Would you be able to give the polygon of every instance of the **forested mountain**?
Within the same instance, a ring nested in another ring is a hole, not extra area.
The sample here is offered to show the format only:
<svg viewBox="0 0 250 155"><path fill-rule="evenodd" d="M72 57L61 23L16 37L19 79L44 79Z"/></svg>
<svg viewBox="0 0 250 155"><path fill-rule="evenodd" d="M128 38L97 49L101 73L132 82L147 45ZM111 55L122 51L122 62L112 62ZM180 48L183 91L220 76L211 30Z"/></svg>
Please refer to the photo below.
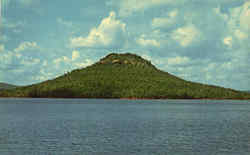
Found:
<svg viewBox="0 0 250 155"><path fill-rule="evenodd" d="M46 81L41 83L0 92L0 96L5 97L38 97L61 98L139 98L162 99L218 99L250 99L250 94L230 89L187 81L165 72L158 69L148 61L136 55L128 53L124 54L116 54L112 53L103 58L95 64L82 69L78 69L54 79Z"/></svg>
<svg viewBox="0 0 250 155"><path fill-rule="evenodd" d="M16 88L16 86L9 84L4 83L0 83L0 90L12 89Z"/></svg>

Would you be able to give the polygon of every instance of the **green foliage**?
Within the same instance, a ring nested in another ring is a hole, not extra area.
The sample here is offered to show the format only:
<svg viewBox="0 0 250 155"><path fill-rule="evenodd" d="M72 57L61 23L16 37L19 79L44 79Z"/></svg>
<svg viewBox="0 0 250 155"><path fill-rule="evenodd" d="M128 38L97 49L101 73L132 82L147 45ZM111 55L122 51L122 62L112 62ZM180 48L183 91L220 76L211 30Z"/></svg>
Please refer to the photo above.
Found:
<svg viewBox="0 0 250 155"><path fill-rule="evenodd" d="M4 83L0 83L0 90L2 90L13 89L17 87L17 86L12 85Z"/></svg>
<svg viewBox="0 0 250 155"><path fill-rule="evenodd" d="M200 99L204 98L223 99L250 99L250 94L220 87L207 85L186 81L170 74L159 70L152 65L150 61L145 60L139 56L127 53L125 54L110 54L91 66L82 69L78 69L52 80L29 86L17 88L14 90L9 90L0 92L0 96L5 97L39 97L62 98L149 98L189 99Z"/></svg>

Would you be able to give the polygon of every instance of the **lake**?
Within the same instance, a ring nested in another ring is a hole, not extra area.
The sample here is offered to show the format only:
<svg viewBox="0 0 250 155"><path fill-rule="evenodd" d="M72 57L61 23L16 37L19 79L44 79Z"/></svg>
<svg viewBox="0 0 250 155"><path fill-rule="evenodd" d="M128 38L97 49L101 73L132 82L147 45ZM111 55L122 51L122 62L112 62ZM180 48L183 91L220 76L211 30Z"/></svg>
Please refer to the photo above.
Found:
<svg viewBox="0 0 250 155"><path fill-rule="evenodd" d="M250 101L183 100L119 100L85 99L0 99L0 155L250 155Z"/></svg>

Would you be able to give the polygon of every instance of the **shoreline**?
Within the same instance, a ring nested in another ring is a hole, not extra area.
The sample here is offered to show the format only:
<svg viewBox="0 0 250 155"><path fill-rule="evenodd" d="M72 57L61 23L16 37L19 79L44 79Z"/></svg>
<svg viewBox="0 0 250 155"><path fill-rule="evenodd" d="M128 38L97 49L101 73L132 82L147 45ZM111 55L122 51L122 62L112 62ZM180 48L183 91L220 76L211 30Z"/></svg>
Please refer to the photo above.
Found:
<svg viewBox="0 0 250 155"><path fill-rule="evenodd" d="M83 98L71 97L0 97L0 99L53 99L51 100L56 99L54 100L59 99L87 99L91 100L91 99L95 100L93 99L100 100L229 100L250 101L250 99L230 99L214 98L192 98L194 99L186 98L85 98L81 97Z"/></svg>

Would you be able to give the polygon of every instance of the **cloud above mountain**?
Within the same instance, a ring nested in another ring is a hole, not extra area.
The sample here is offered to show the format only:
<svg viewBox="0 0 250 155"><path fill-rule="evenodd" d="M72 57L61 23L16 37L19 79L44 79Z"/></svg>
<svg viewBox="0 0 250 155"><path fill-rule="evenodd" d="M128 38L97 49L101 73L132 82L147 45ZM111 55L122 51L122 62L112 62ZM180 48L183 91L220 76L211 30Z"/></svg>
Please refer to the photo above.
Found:
<svg viewBox="0 0 250 155"><path fill-rule="evenodd" d="M118 49L124 47L127 37L126 28L126 24L116 18L116 13L112 11L113 12L110 12L109 16L103 19L98 27L95 27L91 29L88 35L89 36L84 37L80 36L81 37L72 38L71 41L71 47L86 47L99 48Z"/></svg>
<svg viewBox="0 0 250 155"><path fill-rule="evenodd" d="M159 68L188 80L212 84L239 89L249 89L250 80L250 55L249 51L250 47L250 29L250 0L244 0L132 0L103 0L98 2L94 0L74 1L69 1L55 0L51 1L31 0L14 0L9 2L5 9L1 23L0 30L0 82L6 82L16 84L29 84L53 78L73 69L86 66L93 63L110 52L129 52L138 54L149 59Z"/></svg>

